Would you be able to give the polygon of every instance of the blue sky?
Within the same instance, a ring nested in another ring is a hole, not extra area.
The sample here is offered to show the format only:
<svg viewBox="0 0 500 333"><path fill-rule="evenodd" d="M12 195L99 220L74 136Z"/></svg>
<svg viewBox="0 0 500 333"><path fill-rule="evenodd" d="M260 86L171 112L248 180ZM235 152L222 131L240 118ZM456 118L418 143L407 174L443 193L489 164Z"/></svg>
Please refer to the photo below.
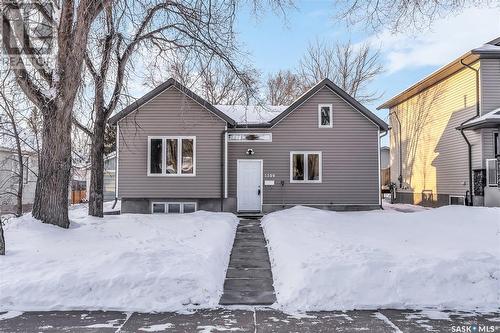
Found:
<svg viewBox="0 0 500 333"><path fill-rule="evenodd" d="M318 39L331 42L351 40L355 43L369 41L377 48L380 48L385 72L370 84L369 89L383 93L383 98L365 106L373 110L384 101L469 50L479 46L485 42L500 36L500 8L481 9L471 8L456 16L437 20L429 30L415 35L408 33L394 35L384 30L377 34L359 29L349 31L343 22L335 19L332 0L311 1L298 1L295 9L288 12L286 20L273 13L266 13L256 18L247 10L242 11L238 17L236 29L243 47L248 53L249 62L262 73L264 78L270 73L283 69L295 70L309 42ZM386 119L387 111L375 111L381 118Z"/></svg>

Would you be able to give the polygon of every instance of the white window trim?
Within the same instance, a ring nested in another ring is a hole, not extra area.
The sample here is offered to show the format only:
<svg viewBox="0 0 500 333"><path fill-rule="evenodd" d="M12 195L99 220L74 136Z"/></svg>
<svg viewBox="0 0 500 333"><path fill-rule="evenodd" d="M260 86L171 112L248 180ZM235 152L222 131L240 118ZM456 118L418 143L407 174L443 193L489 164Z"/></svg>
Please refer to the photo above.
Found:
<svg viewBox="0 0 500 333"><path fill-rule="evenodd" d="M258 133L248 132L234 132L232 133L228 133L228 142L235 143L243 143L252 142L259 143L268 142L272 142L272 133L267 132L267 133L262 132ZM245 139L241 140L234 140L230 138L231 136L231 134L250 135L269 135L270 137L269 139L261 140L249 140Z"/></svg>
<svg viewBox="0 0 500 333"><path fill-rule="evenodd" d="M451 205L451 198L462 198L464 203L463 205L465 205L465 196L461 195L449 195L449 205Z"/></svg>
<svg viewBox="0 0 500 333"><path fill-rule="evenodd" d="M192 177L196 176L196 136L148 136L147 149L147 176L156 177ZM182 139L193 139L193 174L184 174L181 172L182 160ZM151 147L151 139L162 139L162 173L151 173L151 167L150 163L151 153L150 149ZM166 141L170 139L174 139L178 140L177 147L177 167L178 173L174 174L168 174L166 171L166 155L167 150L166 145Z"/></svg>
<svg viewBox="0 0 500 333"><path fill-rule="evenodd" d="M496 159L486 159L486 186L489 187L498 187L498 185L497 183L491 184L489 182L489 164L488 166L489 161L494 161L495 163L495 165L498 171L498 166L496 164L499 161ZM498 179L498 175L497 173L497 177Z"/></svg>
<svg viewBox="0 0 500 333"><path fill-rule="evenodd" d="M151 214L169 214L168 208L169 204L180 204L180 213L178 214L184 214L184 205L187 204L193 204L195 208L195 213L198 209L197 206L197 202L181 201L183 202L171 201L166 202L160 201L162 202L157 201L153 201L152 203L151 201L151 206L150 208ZM153 206L156 204L160 204L164 206L165 213L154 213L153 210Z"/></svg>
<svg viewBox="0 0 500 333"><path fill-rule="evenodd" d="M333 126L333 105L331 104L318 104L318 127L321 128L332 128ZM330 124L328 125L321 125L321 108L323 107L329 107Z"/></svg>
<svg viewBox="0 0 500 333"><path fill-rule="evenodd" d="M167 207L165 202L151 202L151 214L163 214L161 213L155 213L153 209L154 205L162 205L164 206L164 210L166 214L167 212Z"/></svg>
<svg viewBox="0 0 500 333"><path fill-rule="evenodd" d="M320 151L291 151L290 154L290 166L289 170L290 174L290 183L322 183L322 152ZM309 155L310 154L318 154L319 156L319 179L317 180L307 180L308 172L308 159L307 155ZM293 155L296 154L303 154L304 156L304 180L294 180L293 177Z"/></svg>

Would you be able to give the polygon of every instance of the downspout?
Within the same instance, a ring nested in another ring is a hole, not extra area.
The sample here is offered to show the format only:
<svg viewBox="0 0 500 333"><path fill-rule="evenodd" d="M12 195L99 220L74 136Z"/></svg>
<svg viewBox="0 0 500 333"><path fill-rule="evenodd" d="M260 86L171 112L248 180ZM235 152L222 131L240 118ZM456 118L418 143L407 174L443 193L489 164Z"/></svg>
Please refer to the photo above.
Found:
<svg viewBox="0 0 500 333"><path fill-rule="evenodd" d="M117 122L116 126L116 130L115 147L115 196L114 202L112 208L114 210L116 206L118 201L118 163L119 143L119 126Z"/></svg>
<svg viewBox="0 0 500 333"><path fill-rule="evenodd" d="M379 141L378 145L379 149L378 154L379 154L378 161L378 166L379 172L378 170L379 185L379 189L380 193L379 194L380 198L379 203L380 201L380 208L383 209L382 204L382 200L383 200L381 191L382 187L381 178L381 142L382 138L386 136L388 134L388 130L381 135L379 135Z"/></svg>
<svg viewBox="0 0 500 333"><path fill-rule="evenodd" d="M225 188L225 182L227 181L225 178L225 167L226 151L225 147L226 143L226 133L228 132L227 125L226 126L225 130L221 132L221 159L220 163L221 175L221 187L220 204L221 212L225 211L224 210Z"/></svg>
<svg viewBox="0 0 500 333"><path fill-rule="evenodd" d="M479 78L479 70L474 68L471 66L463 62L463 58L460 61L462 65L474 71L476 75L476 114L472 117L468 119L461 123L460 127L460 131L468 147L468 163L469 193L470 199L469 206L473 206L473 185L472 180L473 182L472 175L472 145L467 137L464 132L463 125L468 122L480 116L480 100L479 83L480 85Z"/></svg>
<svg viewBox="0 0 500 333"><path fill-rule="evenodd" d="M402 128L400 120L396 112L391 112L389 113L395 115L396 119L398 123L398 127L399 145L399 171L399 177L398 175L399 187L401 190L402 186L402 179L403 181L402 172Z"/></svg>

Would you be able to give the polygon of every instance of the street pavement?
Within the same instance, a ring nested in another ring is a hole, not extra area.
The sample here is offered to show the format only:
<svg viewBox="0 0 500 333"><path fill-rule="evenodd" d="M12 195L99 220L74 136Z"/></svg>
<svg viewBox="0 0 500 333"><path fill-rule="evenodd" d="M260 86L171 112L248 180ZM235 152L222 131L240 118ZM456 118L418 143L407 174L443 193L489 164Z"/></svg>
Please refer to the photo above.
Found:
<svg viewBox="0 0 500 333"><path fill-rule="evenodd" d="M300 332L454 332L488 333L500 332L500 313L481 314L468 312L451 312L400 310L369 310L310 312L296 315L287 314L274 309L258 307L249 307L245 309L221 308L217 309L199 310L187 313L129 313L113 311L59 311L18 313L14 312L0 313L0 332L16 333L21 332L68 332L89 333L170 332L253 332L281 332L285 333Z"/></svg>

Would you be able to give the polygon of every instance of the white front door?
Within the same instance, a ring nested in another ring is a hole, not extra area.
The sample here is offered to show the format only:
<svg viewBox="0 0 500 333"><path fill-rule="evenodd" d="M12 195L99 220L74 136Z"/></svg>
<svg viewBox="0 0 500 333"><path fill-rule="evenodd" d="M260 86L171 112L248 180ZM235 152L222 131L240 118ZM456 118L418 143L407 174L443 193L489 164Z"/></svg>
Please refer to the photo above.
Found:
<svg viewBox="0 0 500 333"><path fill-rule="evenodd" d="M251 211L260 212L262 204L262 160L237 160L237 211Z"/></svg>

